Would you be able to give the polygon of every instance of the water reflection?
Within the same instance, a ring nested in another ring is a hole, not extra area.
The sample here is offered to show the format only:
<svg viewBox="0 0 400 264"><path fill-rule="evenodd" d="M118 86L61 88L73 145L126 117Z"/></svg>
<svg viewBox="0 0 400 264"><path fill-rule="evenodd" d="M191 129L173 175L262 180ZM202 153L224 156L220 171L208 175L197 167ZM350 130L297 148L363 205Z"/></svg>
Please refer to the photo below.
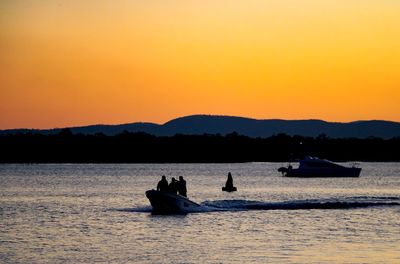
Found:
<svg viewBox="0 0 400 264"><path fill-rule="evenodd" d="M103 165L56 164L38 165L0 165L0 195L1 261L5 263L83 263L102 262L125 263L266 263L399 263L400 241L400 209L397 204L400 198L400 165L396 163L362 163L363 175L358 179L295 179L281 178L275 169L284 164L270 163L243 164L211 164ZM162 173L169 177L183 175L187 181L189 199L217 209L202 213L168 216L151 214L151 208L143 192L154 187ZM223 193L220 188L225 183L227 171L232 171L238 191L234 193ZM335 210L317 207L335 204L344 206ZM297 206L297 210L289 210L283 206ZM275 206L282 206L271 210Z"/></svg>

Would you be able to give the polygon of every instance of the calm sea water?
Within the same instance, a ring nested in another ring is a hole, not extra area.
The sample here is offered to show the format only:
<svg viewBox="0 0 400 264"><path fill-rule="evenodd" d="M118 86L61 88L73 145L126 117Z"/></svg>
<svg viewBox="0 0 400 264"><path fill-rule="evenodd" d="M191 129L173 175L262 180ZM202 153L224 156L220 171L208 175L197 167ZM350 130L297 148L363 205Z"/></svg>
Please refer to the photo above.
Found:
<svg viewBox="0 0 400 264"><path fill-rule="evenodd" d="M400 263L400 163L360 163L363 170L360 178L302 179L280 177L276 170L284 163L247 163L241 164L74 164L0 165L0 262L5 263L245 263ZM153 215L144 191L154 188L163 173L168 177L183 175L187 181L189 197L208 209L203 212L166 216ZM226 179L228 171L232 172L238 191L234 193L226 193L219 191Z"/></svg>

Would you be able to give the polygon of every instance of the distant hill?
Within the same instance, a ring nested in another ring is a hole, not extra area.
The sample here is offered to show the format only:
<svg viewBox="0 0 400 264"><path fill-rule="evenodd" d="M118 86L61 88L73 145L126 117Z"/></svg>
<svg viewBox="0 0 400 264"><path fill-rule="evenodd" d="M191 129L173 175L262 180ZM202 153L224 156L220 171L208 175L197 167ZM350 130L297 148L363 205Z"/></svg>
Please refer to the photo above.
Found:
<svg viewBox="0 0 400 264"><path fill-rule="evenodd" d="M136 123L116 125L96 125L77 127L69 127L73 134L92 134L101 133L108 135L114 135L119 134L125 131L130 132L143 132L159 136L172 136L176 134L218 134L225 135L234 132L251 137L268 137L275 134L284 133L290 135L310 136L315 137L322 134L332 138L346 138L351 137L360 138L375 137L386 138L400 137L400 123L396 122L376 120L366 121L357 121L345 123L332 122L328 122L321 120L284 120L276 119L260 120L248 118L229 116L195 115L174 119L162 125L151 123ZM47 130L23 129L0 130L0 134L32 133L51 134L59 133L61 128Z"/></svg>

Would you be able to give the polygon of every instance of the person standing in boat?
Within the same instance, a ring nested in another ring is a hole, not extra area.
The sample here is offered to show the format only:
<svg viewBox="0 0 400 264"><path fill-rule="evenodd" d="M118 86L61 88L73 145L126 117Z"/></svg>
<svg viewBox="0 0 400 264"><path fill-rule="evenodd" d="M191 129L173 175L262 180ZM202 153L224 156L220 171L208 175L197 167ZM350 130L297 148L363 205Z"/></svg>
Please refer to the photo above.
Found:
<svg viewBox="0 0 400 264"><path fill-rule="evenodd" d="M177 183L178 194L183 195L181 196L187 197L187 193L186 182L183 178L183 176L179 176L179 181Z"/></svg>
<svg viewBox="0 0 400 264"><path fill-rule="evenodd" d="M168 187L169 192L176 194L177 194L178 190L178 183L174 177L172 177L171 181Z"/></svg>
<svg viewBox="0 0 400 264"><path fill-rule="evenodd" d="M164 192L168 191L169 187L168 184L168 180L167 182L166 177L167 176L163 175L161 180L158 182L157 187L157 191L164 191Z"/></svg>

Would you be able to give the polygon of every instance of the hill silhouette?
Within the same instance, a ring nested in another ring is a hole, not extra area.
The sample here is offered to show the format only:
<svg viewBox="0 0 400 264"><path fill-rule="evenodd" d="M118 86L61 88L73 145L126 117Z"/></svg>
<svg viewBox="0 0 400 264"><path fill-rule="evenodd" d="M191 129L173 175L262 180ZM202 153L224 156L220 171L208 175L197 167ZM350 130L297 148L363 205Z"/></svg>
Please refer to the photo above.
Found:
<svg viewBox="0 0 400 264"><path fill-rule="evenodd" d="M377 120L346 122L348 123L328 122L321 120L291 120L271 119L261 120L241 117L229 116L201 115L192 115L174 119L163 124L147 123L143 122L117 125L94 125L78 127L68 127L73 134L79 134L92 135L100 133L111 136L126 132L136 133L141 132L157 136L172 136L178 134L192 135L213 134L226 135L233 132L250 137L268 137L282 133L292 136L297 135L309 137L316 137L323 134L331 138L360 138L377 137L386 139L400 136L400 123L396 122ZM1 135L11 134L38 133L46 135L56 134L60 132L61 128L47 130L27 129L22 129L0 130Z"/></svg>

